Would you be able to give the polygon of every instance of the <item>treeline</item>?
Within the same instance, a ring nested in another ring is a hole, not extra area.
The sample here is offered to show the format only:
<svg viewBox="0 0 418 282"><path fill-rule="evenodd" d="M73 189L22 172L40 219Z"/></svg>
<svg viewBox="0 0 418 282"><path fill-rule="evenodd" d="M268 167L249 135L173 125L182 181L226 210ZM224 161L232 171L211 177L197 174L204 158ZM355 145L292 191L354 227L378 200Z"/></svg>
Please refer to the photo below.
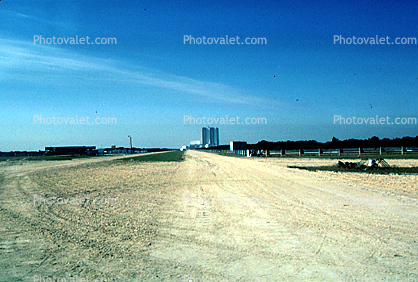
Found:
<svg viewBox="0 0 418 282"><path fill-rule="evenodd" d="M248 144L247 149L263 150L281 150L316 149L320 148L325 149L352 148L356 148L360 147L365 148L394 147L418 147L418 136L414 137L407 137L391 139L387 138L380 139L375 136L368 139L354 139L340 140L334 137L333 137L331 141L325 142L319 142L315 140L289 141L291 140L285 141L272 142L263 140L258 142L257 144ZM219 146L215 149L229 150L229 145L224 145L223 146Z"/></svg>

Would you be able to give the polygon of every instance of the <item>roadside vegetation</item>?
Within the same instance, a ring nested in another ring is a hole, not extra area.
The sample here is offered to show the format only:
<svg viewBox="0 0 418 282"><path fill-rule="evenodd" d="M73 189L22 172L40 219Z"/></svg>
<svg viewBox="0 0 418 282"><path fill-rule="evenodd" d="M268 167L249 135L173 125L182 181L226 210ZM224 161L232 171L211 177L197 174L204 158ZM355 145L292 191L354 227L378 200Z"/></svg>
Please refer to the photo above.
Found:
<svg viewBox="0 0 418 282"><path fill-rule="evenodd" d="M359 156L355 154L344 154L344 153L340 155L335 154L331 155L324 155L324 154L320 156L312 154L305 154L301 156L297 155L298 154L280 156L280 155L269 156L269 157L280 158L307 158L328 159L363 159L367 158L376 159L380 158L389 159L418 159L418 153L411 153L403 154L403 155L399 153L386 153L381 155L379 154L373 154L363 153Z"/></svg>
<svg viewBox="0 0 418 282"><path fill-rule="evenodd" d="M418 167L401 167L379 168L348 168L338 167L335 165L331 166L315 166L311 167L299 166L287 166L290 168L294 168L306 170L311 171L324 171L345 172L369 173L374 174L418 174Z"/></svg>

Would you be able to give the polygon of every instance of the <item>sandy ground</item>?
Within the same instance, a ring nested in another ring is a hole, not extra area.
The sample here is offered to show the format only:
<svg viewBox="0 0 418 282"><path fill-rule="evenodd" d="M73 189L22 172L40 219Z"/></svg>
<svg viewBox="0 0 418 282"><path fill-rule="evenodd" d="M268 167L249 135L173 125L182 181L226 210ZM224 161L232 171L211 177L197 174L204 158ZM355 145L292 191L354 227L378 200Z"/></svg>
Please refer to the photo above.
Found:
<svg viewBox="0 0 418 282"><path fill-rule="evenodd" d="M0 164L0 281L341 281L418 281L418 202L417 197L418 175L368 175L352 173L312 172L287 168L288 165L323 165L336 162L329 160L238 158L188 150L185 162L153 163L123 162L103 158L67 161L41 162L4 162ZM401 165L418 165L415 160L395 161Z"/></svg>

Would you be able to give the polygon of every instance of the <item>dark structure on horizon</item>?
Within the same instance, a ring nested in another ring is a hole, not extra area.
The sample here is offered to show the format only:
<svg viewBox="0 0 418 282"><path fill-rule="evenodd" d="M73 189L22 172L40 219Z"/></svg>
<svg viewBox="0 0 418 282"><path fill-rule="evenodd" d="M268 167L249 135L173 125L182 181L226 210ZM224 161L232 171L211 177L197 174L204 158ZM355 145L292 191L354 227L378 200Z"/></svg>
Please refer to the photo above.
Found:
<svg viewBox="0 0 418 282"><path fill-rule="evenodd" d="M61 147L45 147L45 155L89 155L93 153L93 152L96 148L96 146L65 146Z"/></svg>
<svg viewBox="0 0 418 282"><path fill-rule="evenodd" d="M230 151L239 150L247 150L247 142L243 141L231 141L230 144Z"/></svg>

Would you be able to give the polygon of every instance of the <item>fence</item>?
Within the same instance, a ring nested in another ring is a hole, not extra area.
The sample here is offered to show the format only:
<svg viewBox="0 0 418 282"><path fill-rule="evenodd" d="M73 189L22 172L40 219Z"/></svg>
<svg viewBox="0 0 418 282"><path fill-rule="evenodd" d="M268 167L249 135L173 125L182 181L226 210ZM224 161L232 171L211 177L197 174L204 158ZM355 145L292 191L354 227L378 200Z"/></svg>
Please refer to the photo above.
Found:
<svg viewBox="0 0 418 282"><path fill-rule="evenodd" d="M254 150L250 149L244 150L226 150L206 149L201 151L209 152L225 154L229 154L243 156L297 156L308 155L329 156L336 155L341 156L342 154L347 155L351 154L355 155L360 156L364 154L376 154L380 155L387 154L400 154L402 155L415 152L418 152L418 147L390 147L368 148L363 148L359 147L357 148L350 148L328 149L310 149L288 150Z"/></svg>

